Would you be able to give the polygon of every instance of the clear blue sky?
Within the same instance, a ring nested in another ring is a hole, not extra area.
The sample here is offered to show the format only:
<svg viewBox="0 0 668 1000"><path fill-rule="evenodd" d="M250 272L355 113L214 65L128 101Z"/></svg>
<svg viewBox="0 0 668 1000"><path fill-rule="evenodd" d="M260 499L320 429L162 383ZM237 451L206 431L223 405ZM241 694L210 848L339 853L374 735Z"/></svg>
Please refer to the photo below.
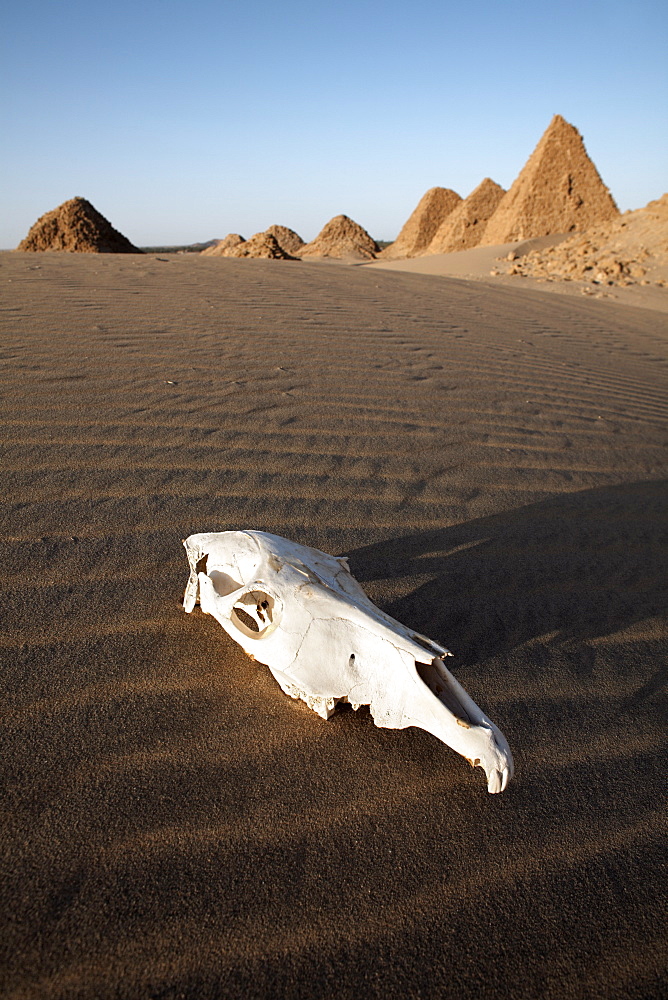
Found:
<svg viewBox="0 0 668 1000"><path fill-rule="evenodd" d="M333 214L347 213L379 239L393 239L423 193L434 184L453 188L465 197L486 175L508 188L556 112L580 129L590 154L622 210L639 207L668 190L668 6L664 0L462 1L238 0L62 0L23 0L6 5L1 23L1 83L0 248L14 247L39 215L75 195L85 196L121 231L139 245L207 240L236 230L246 237L274 223L289 225L309 240Z"/></svg>

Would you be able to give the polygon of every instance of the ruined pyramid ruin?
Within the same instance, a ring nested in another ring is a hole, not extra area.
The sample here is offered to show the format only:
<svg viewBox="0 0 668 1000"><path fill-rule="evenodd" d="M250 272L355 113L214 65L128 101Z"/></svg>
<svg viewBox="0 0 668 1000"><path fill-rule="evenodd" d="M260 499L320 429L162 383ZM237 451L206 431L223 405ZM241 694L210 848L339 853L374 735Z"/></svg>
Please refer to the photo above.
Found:
<svg viewBox="0 0 668 1000"><path fill-rule="evenodd" d="M227 250L231 249L246 241L240 234L230 233L221 240L219 240L213 245L201 251L201 255L212 256L225 256Z"/></svg>
<svg viewBox="0 0 668 1000"><path fill-rule="evenodd" d="M456 252L476 247L481 241L488 221L494 213L506 191L489 178L485 178L466 199L460 201L439 227L424 253L432 254Z"/></svg>
<svg viewBox="0 0 668 1000"><path fill-rule="evenodd" d="M301 249L305 244L303 239L293 230L287 227L280 225L272 225L266 231L267 234L274 237L282 249L287 253L298 258L301 254Z"/></svg>
<svg viewBox="0 0 668 1000"><path fill-rule="evenodd" d="M296 232L284 226L272 225L265 231L256 234L248 240L237 234L231 233L211 247L204 250L202 254L207 256L244 257L257 257L271 259L299 259L301 249L304 242Z"/></svg>
<svg viewBox="0 0 668 1000"><path fill-rule="evenodd" d="M555 115L526 164L489 221L481 241L481 245L495 245L553 234L580 231L618 216L619 210L587 153L580 133L560 116Z"/></svg>
<svg viewBox="0 0 668 1000"><path fill-rule="evenodd" d="M330 220L323 228L315 239L301 248L300 257L316 257L367 260L373 259L379 252L379 247L365 229L345 215L338 215Z"/></svg>
<svg viewBox="0 0 668 1000"><path fill-rule="evenodd" d="M291 260L299 259L283 249L275 237L269 233L264 231L255 234L248 240L228 248L223 255L227 257L242 258L255 258Z"/></svg>
<svg viewBox="0 0 668 1000"><path fill-rule="evenodd" d="M396 240L380 254L383 259L392 259L416 256L428 251L429 246L440 227L461 202L461 197L451 189L435 187L426 192L402 228Z"/></svg>
<svg viewBox="0 0 668 1000"><path fill-rule="evenodd" d="M20 243L16 250L36 252L55 250L59 251L93 253L143 253L119 232L84 198L76 197L65 202L55 209L41 216L30 229L27 236Z"/></svg>

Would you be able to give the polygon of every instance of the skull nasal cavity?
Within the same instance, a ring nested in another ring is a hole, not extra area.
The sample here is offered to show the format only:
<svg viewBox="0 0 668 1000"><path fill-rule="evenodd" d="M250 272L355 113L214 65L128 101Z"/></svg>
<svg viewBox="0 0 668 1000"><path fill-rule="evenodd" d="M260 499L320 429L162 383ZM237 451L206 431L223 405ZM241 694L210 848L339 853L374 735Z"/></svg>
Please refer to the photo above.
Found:
<svg viewBox="0 0 668 1000"><path fill-rule="evenodd" d="M462 721L468 728L473 722L444 669L439 669L440 660L436 659L428 664L417 661L415 663L416 669L420 678L442 703L457 719Z"/></svg>

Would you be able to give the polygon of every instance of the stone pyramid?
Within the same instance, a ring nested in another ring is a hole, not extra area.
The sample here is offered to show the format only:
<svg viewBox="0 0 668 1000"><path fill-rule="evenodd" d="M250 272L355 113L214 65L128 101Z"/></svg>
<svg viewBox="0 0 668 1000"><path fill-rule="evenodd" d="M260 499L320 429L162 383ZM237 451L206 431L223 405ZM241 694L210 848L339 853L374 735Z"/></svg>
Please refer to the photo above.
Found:
<svg viewBox="0 0 668 1000"><path fill-rule="evenodd" d="M240 235L235 233L230 233L224 238L213 245L201 251L201 255L214 256L225 256L227 251L245 242L244 238Z"/></svg>
<svg viewBox="0 0 668 1000"><path fill-rule="evenodd" d="M289 228L281 225L272 225L266 231L267 234L273 236L279 244L282 249L292 256L299 257L301 253L301 248L305 245L303 240L296 232Z"/></svg>
<svg viewBox="0 0 668 1000"><path fill-rule="evenodd" d="M555 115L523 169L500 203L493 216L488 223L481 244L496 245L536 237L585 229L619 215L619 210L587 153L580 133L560 116Z"/></svg>
<svg viewBox="0 0 668 1000"><path fill-rule="evenodd" d="M246 241L242 242L237 245L229 247L222 256L240 258L258 258L292 260L298 259L282 248L274 236L267 232L259 232Z"/></svg>
<svg viewBox="0 0 668 1000"><path fill-rule="evenodd" d="M426 192L402 228L395 242L382 251L381 258L388 259L411 257L426 252L438 229L462 200L456 192L442 187L434 187Z"/></svg>
<svg viewBox="0 0 668 1000"><path fill-rule="evenodd" d="M488 221L495 211L506 191L489 178L485 178L466 199L460 202L441 224L424 254L445 253L461 251L475 247L481 242Z"/></svg>
<svg viewBox="0 0 668 1000"><path fill-rule="evenodd" d="M55 250L73 252L104 253L143 253L120 233L84 198L76 197L40 217L16 249L23 251L48 251Z"/></svg>
<svg viewBox="0 0 668 1000"><path fill-rule="evenodd" d="M271 259L298 259L304 242L297 233L285 226L273 225L263 232L256 234L248 240L237 234L231 233L211 247L203 250L202 254L209 256L242 257L265 257Z"/></svg>
<svg viewBox="0 0 668 1000"><path fill-rule="evenodd" d="M300 257L321 257L340 258L373 259L379 251L379 247L369 234L358 224L345 215L339 215L329 221L314 240L302 247L300 253Z"/></svg>

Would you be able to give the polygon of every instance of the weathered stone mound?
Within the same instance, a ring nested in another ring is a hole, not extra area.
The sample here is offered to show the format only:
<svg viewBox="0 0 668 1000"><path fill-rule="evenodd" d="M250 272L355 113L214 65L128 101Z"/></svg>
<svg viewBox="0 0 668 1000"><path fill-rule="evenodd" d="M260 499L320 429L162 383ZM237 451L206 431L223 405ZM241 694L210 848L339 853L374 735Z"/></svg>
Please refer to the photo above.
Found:
<svg viewBox="0 0 668 1000"><path fill-rule="evenodd" d="M119 232L85 198L75 197L62 204L57 208L41 216L18 246L17 250L34 252L49 251L59 251L93 253L143 253Z"/></svg>
<svg viewBox="0 0 668 1000"><path fill-rule="evenodd" d="M461 197L449 188L435 187L426 192L402 228L395 242L381 252L382 259L395 259L415 256L427 252L430 244L441 226L462 201Z"/></svg>
<svg viewBox="0 0 668 1000"><path fill-rule="evenodd" d="M373 259L379 252L379 247L365 229L345 215L338 215L330 220L323 228L315 239L301 248L301 257L323 257L344 259L348 258L359 259Z"/></svg>
<svg viewBox="0 0 668 1000"><path fill-rule="evenodd" d="M267 234L273 236L284 251L289 254L295 257L299 257L301 253L301 249L305 245L303 239L294 231L287 227L279 225L272 225L266 231Z"/></svg>
<svg viewBox="0 0 668 1000"><path fill-rule="evenodd" d="M239 258L258 258L292 260L298 259L282 248L274 236L266 232L261 232L254 235L248 240L226 250L223 256Z"/></svg>
<svg viewBox="0 0 668 1000"><path fill-rule="evenodd" d="M532 277L550 281L579 281L601 286L626 286L636 284L665 286L668 282L668 193L661 198L649 203L645 208L619 216L615 219L573 236L555 246L541 251L535 250L512 261L506 273Z"/></svg>
<svg viewBox="0 0 668 1000"><path fill-rule="evenodd" d="M234 233L229 233L226 237L219 241L214 245L207 248L201 251L202 255L213 256L225 256L228 250L237 246L245 241L241 235Z"/></svg>
<svg viewBox="0 0 668 1000"><path fill-rule="evenodd" d="M243 257L263 257L269 259L299 259L299 252L305 243L297 233L287 227L275 225L268 228L265 232L258 233L246 241L242 236L233 233L229 234L222 240L218 241L216 245L201 252L207 256Z"/></svg>
<svg viewBox="0 0 668 1000"><path fill-rule="evenodd" d="M485 178L464 201L460 201L440 226L424 253L430 254L456 252L476 247L482 239L488 221L495 211L506 191L489 178Z"/></svg>
<svg viewBox="0 0 668 1000"><path fill-rule="evenodd" d="M579 132L559 115L555 115L526 164L489 221L481 242L484 245L494 245L553 234L580 231L619 216L618 208L588 155Z"/></svg>

